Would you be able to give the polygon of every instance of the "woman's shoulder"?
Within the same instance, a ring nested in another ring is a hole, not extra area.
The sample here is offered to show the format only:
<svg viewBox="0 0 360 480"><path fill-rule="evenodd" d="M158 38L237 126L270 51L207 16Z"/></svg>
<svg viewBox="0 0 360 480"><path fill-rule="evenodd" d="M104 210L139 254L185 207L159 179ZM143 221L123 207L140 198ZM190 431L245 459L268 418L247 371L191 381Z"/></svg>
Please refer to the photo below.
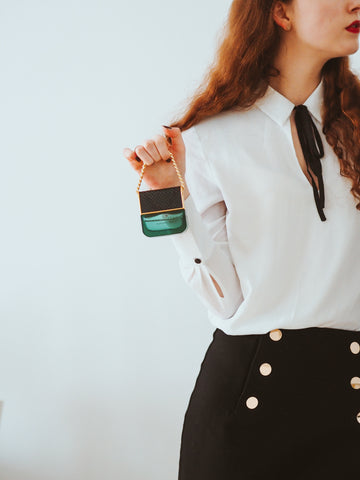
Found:
<svg viewBox="0 0 360 480"><path fill-rule="evenodd" d="M230 109L208 117L195 124L184 132L185 136L190 137L196 136L201 143L219 145L219 142L229 140L235 137L244 141L254 133L259 131L263 117L261 110L256 107L256 103L251 106L247 109L236 107Z"/></svg>
<svg viewBox="0 0 360 480"><path fill-rule="evenodd" d="M245 133L253 128L256 128L258 120L262 112L254 105L246 109L238 107L234 107L232 108L206 118L189 128L195 129L199 136L212 134L226 130L230 132L234 130L239 133L239 127L242 127L241 131Z"/></svg>

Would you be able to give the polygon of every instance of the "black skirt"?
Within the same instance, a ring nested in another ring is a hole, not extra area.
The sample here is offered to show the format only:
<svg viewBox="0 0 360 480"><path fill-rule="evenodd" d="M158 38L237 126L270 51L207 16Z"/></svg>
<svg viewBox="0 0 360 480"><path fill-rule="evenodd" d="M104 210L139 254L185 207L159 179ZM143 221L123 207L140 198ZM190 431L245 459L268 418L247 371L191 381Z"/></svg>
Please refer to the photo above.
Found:
<svg viewBox="0 0 360 480"><path fill-rule="evenodd" d="M181 440L178 480L262 480L266 479L289 480L351 479L360 477L360 331L314 327L302 329L277 329L265 334L229 335L218 329L214 331L212 340L206 352L185 414Z"/></svg>

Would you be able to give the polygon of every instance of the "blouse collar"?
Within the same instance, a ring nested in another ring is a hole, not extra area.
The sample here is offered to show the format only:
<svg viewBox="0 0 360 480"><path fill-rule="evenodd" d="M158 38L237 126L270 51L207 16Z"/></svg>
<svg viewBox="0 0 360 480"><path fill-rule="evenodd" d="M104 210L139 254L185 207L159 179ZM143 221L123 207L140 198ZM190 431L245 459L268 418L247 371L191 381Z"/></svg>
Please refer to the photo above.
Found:
<svg viewBox="0 0 360 480"><path fill-rule="evenodd" d="M269 85L265 95L257 100L255 103L259 108L281 126L283 126L289 118L295 106L291 101ZM323 100L323 80L322 78L319 84L306 100L303 104L307 107L309 111L318 122L322 124L321 111Z"/></svg>

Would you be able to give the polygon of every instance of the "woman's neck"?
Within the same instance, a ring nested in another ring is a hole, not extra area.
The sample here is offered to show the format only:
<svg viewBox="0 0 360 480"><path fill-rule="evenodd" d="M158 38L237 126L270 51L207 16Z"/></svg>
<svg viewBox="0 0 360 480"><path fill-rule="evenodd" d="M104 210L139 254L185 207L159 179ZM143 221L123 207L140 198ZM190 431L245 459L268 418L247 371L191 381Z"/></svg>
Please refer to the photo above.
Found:
<svg viewBox="0 0 360 480"><path fill-rule="evenodd" d="M288 45L281 49L274 63L274 67L280 70L280 75L277 77L270 77L269 84L273 88L287 98L295 105L303 104L320 83L321 79L321 71L326 59L319 59L314 53L314 51L306 49L292 48L291 45Z"/></svg>

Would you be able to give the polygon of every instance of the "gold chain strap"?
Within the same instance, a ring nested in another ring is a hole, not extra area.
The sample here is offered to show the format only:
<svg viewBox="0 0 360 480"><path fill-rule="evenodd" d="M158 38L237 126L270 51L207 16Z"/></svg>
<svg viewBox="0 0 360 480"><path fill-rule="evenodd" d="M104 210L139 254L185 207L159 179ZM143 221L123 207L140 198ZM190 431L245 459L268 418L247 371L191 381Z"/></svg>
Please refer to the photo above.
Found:
<svg viewBox="0 0 360 480"><path fill-rule="evenodd" d="M180 183L181 188L183 189L186 187L185 186L184 182L177 165L175 161L174 156L171 152L170 155L170 157L177 173ZM139 193L139 191L142 181L144 175L145 167L148 166L144 163L141 171L140 176L139 182L137 187L136 192Z"/></svg>

